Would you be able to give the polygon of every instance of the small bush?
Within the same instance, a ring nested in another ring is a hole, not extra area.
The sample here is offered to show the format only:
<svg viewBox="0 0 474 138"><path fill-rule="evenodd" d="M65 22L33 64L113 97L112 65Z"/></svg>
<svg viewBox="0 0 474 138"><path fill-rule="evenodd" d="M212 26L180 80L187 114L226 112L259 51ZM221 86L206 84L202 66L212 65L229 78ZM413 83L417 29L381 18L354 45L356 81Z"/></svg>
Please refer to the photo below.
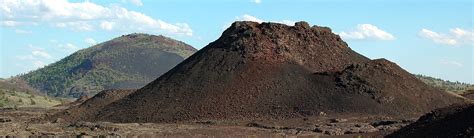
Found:
<svg viewBox="0 0 474 138"><path fill-rule="evenodd" d="M30 104L32 105L36 105L36 102L32 99L30 97Z"/></svg>

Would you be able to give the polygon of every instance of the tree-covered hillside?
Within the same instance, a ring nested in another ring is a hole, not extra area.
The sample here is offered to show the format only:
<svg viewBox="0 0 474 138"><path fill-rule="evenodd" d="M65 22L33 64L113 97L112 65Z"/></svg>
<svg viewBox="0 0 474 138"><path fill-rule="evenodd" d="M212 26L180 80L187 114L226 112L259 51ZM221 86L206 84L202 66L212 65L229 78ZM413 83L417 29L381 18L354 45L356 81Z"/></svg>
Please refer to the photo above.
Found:
<svg viewBox="0 0 474 138"><path fill-rule="evenodd" d="M474 89L474 85L472 84L465 83L459 82L453 82L432 77L428 76L415 74L415 76L427 84L445 91L457 93L462 93L466 91L467 90L472 89L470 90Z"/></svg>
<svg viewBox="0 0 474 138"><path fill-rule="evenodd" d="M138 88L155 79L194 53L196 49L184 43L167 37L144 34L132 34L122 36L100 44L84 49L80 50L65 58L57 62L40 69L18 76L20 78L24 80L31 86L49 95L54 96L66 97L70 96L75 97L79 97L86 94L93 95L102 90L116 88Z"/></svg>

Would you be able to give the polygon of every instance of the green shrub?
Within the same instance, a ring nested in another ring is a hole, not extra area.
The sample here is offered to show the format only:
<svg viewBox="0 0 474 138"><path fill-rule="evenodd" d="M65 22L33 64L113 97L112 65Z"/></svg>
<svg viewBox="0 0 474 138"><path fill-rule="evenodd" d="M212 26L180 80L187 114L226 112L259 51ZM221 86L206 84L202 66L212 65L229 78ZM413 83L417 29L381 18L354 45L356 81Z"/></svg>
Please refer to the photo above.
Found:
<svg viewBox="0 0 474 138"><path fill-rule="evenodd" d="M30 97L30 104L32 105L36 105L36 102L32 99Z"/></svg>

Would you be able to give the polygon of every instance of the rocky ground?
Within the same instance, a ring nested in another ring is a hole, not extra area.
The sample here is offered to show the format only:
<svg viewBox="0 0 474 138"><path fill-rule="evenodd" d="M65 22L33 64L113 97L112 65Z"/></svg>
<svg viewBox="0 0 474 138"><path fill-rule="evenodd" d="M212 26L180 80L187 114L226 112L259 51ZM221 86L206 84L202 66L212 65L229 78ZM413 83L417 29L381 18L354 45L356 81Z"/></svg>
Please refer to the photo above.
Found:
<svg viewBox="0 0 474 138"><path fill-rule="evenodd" d="M386 136L390 138L395 137L395 138L402 137L470 137L474 137L474 103L469 104L453 105L447 107L434 110L422 116L415 122L403 128L388 136Z"/></svg>
<svg viewBox="0 0 474 138"><path fill-rule="evenodd" d="M99 122L82 122L68 123L61 119L50 121L44 120L50 115L64 109L54 108L47 109L45 108L26 108L12 109L0 109L0 134L4 136L42 136L46 135L61 136L79 136L83 135L96 136L190 136L257 136L327 136L335 135L356 136L377 136L381 137L414 121L415 120L391 120L388 118L378 118L374 117L360 118L335 118L322 115L321 117L313 118L288 120L260 121L211 121L171 124L141 123L121 123ZM368 122L364 120L380 120Z"/></svg>
<svg viewBox="0 0 474 138"><path fill-rule="evenodd" d="M468 90L465 92L461 94L463 96L469 99L474 100L474 89L472 90Z"/></svg>

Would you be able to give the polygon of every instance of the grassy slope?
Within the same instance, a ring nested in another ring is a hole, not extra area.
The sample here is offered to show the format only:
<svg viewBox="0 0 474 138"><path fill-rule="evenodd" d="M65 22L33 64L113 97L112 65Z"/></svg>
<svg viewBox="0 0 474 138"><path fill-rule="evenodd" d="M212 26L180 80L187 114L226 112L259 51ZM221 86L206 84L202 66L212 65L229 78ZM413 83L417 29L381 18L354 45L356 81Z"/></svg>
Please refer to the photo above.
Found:
<svg viewBox="0 0 474 138"><path fill-rule="evenodd" d="M51 98L47 96L39 94L37 91L23 84L19 83L12 83L6 80L0 80L0 107L51 107L55 105L61 104L63 100L56 98Z"/></svg>
<svg viewBox="0 0 474 138"><path fill-rule="evenodd" d="M457 94L462 93L468 90L474 90L474 85L472 84L465 83L459 82L453 82L444 80L437 78L421 75L415 75L417 78L421 80L427 84L439 89L450 92L459 93Z"/></svg>
<svg viewBox="0 0 474 138"><path fill-rule="evenodd" d="M23 92L17 91L13 91L2 89L0 89L0 107L51 107L62 103L60 100L54 99L44 96L32 95L34 94Z"/></svg>

